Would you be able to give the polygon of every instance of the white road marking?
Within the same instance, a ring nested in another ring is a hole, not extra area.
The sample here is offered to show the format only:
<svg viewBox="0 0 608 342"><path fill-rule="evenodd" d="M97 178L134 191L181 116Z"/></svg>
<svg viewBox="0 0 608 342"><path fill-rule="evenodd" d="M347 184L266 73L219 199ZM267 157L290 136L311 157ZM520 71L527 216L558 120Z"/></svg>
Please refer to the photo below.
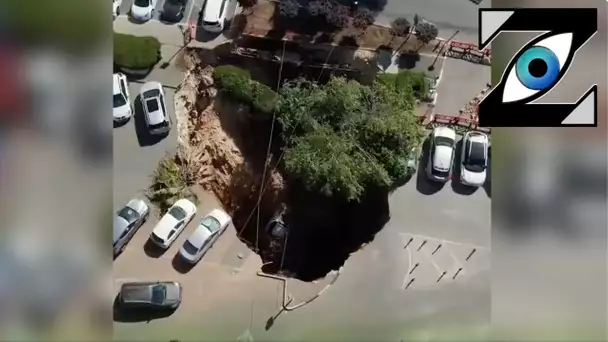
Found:
<svg viewBox="0 0 608 342"><path fill-rule="evenodd" d="M408 259L408 268L405 274L401 288L401 289L405 289L406 286L409 279L409 276L412 269L412 255L408 245L408 247L406 248Z"/></svg>
<svg viewBox="0 0 608 342"><path fill-rule="evenodd" d="M428 255L426 252L422 252L426 258L427 258L437 271L439 276L441 276L442 273L443 275L443 271L434 260L432 255Z"/></svg>
<svg viewBox="0 0 608 342"><path fill-rule="evenodd" d="M455 245L462 246L470 247L474 248L478 250L490 250L490 247L475 245L476 244L458 242L439 238L422 235L409 233L397 233L403 236L409 237L413 237L423 239L440 242L443 242Z"/></svg>
<svg viewBox="0 0 608 342"><path fill-rule="evenodd" d="M442 66L442 67L438 76L437 82L435 86L435 88L437 88L442 79L442 76L447 63L448 58L443 57L444 59Z"/></svg>

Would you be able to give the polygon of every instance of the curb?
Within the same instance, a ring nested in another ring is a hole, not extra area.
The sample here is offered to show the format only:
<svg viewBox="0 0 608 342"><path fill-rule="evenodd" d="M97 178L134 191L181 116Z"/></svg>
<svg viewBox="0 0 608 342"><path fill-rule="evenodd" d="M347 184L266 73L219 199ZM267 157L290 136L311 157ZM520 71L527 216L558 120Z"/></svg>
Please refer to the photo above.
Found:
<svg viewBox="0 0 608 342"><path fill-rule="evenodd" d="M292 311L304 306L310 303L319 297L324 293L336 282L340 275L342 267L336 271L336 273L333 280L322 289L315 295L307 300L301 302L291 306L287 306L292 302L294 298L287 292L287 283L288 279L284 277L265 273L261 271L257 272L257 275L261 277L269 278L281 281L283 284L283 300L282 306L285 311Z"/></svg>

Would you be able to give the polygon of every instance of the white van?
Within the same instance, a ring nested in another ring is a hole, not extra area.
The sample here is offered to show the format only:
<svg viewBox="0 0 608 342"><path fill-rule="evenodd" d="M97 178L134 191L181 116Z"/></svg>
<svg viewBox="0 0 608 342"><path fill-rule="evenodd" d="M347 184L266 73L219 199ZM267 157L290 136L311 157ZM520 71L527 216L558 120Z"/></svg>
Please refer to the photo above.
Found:
<svg viewBox="0 0 608 342"><path fill-rule="evenodd" d="M202 26L206 31L214 33L218 33L222 32L224 28L224 24L226 16L227 6L230 0L206 0L204 4L201 12Z"/></svg>

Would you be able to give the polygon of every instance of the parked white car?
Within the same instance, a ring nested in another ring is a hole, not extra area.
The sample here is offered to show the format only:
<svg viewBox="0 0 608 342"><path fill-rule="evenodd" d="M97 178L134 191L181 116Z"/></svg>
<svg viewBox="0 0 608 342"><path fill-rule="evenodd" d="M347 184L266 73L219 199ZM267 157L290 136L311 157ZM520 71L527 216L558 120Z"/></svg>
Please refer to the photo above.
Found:
<svg viewBox="0 0 608 342"><path fill-rule="evenodd" d="M477 187L483 185L486 179L486 173L488 165L488 155L489 139L486 134L478 132L467 132L463 138L462 152L461 156L460 179L462 184Z"/></svg>
<svg viewBox="0 0 608 342"><path fill-rule="evenodd" d="M196 213L196 205L187 199L180 199L173 205L157 224L150 235L150 240L155 244L161 248L166 249L170 246L184 229L189 222L193 219Z"/></svg>
<svg viewBox="0 0 608 342"><path fill-rule="evenodd" d="M161 83L153 81L145 83L142 87L140 96L144 113L146 124L150 133L153 134L167 134L171 128L171 120L165 104L165 94Z"/></svg>
<svg viewBox="0 0 608 342"><path fill-rule="evenodd" d="M115 19L120 13L120 7L122 4L122 0L113 0L113 19Z"/></svg>
<svg viewBox="0 0 608 342"><path fill-rule="evenodd" d="M456 134L453 129L446 127L436 127L431 134L431 144L426 172L429 179L440 182L446 182L451 179L453 159L454 160L456 141Z"/></svg>
<svg viewBox="0 0 608 342"><path fill-rule="evenodd" d="M186 261L193 264L198 262L213 245L227 228L231 221L231 217L225 212L219 209L215 209L202 219L194 233L187 239L179 251L179 255Z"/></svg>
<svg viewBox="0 0 608 342"><path fill-rule="evenodd" d="M135 0L131 8L131 16L135 19L141 21L146 21L151 19L156 5L157 0Z"/></svg>
<svg viewBox="0 0 608 342"><path fill-rule="evenodd" d="M202 26L206 31L214 33L218 33L222 32L224 28L224 24L226 17L227 8L229 1L227 0L206 0L201 11Z"/></svg>
<svg viewBox="0 0 608 342"><path fill-rule="evenodd" d="M116 122L123 122L128 120L132 115L132 108L130 102L130 96L128 90L128 84L127 79L125 75L120 73L114 73L113 76L113 120Z"/></svg>

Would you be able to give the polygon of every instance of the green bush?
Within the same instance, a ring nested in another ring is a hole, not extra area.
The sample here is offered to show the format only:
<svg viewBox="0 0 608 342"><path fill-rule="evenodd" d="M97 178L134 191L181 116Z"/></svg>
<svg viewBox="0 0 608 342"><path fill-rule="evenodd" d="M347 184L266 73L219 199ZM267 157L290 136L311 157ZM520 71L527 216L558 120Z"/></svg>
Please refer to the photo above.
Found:
<svg viewBox="0 0 608 342"><path fill-rule="evenodd" d="M254 110L264 113L271 113L275 108L278 99L277 93L267 86L261 83L253 82L252 85L252 100L253 98L252 106Z"/></svg>
<svg viewBox="0 0 608 342"><path fill-rule="evenodd" d="M114 62L117 66L134 69L148 69L153 67L160 59L160 50L161 44L155 37L140 37L124 34L114 33Z"/></svg>
<svg viewBox="0 0 608 342"><path fill-rule="evenodd" d="M255 111L265 113L271 113L275 108L277 100L277 95L272 89L265 85L252 80L249 71L230 65L226 65L215 68L214 73L214 79L218 88L229 96L236 100L248 105Z"/></svg>
<svg viewBox="0 0 608 342"><path fill-rule="evenodd" d="M425 98L427 93L428 93L429 87L428 83L426 79L426 75L422 72L418 72L405 70L406 71L401 71L397 74L383 74L378 77L383 83L396 86L398 88L410 88L413 92L414 96L419 99Z"/></svg>
<svg viewBox="0 0 608 342"><path fill-rule="evenodd" d="M248 104L253 104L253 90L251 78L249 72L243 69L230 65L226 65L224 66L220 66L214 69L214 79L216 84L219 89L227 94L235 100Z"/></svg>

